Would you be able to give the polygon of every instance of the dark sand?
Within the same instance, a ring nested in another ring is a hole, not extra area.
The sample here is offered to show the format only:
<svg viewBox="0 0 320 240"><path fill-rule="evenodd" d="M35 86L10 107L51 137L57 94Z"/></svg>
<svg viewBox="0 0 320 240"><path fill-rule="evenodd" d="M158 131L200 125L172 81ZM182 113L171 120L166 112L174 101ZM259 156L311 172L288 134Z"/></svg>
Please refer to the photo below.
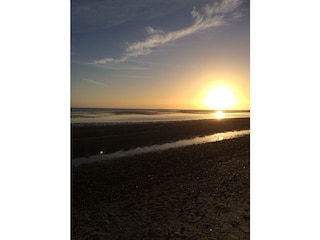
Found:
<svg viewBox="0 0 320 240"><path fill-rule="evenodd" d="M250 136L218 142L191 146L107 161L81 165L72 169L72 239L250 239ZM249 123L247 118L247 122L238 120L214 122L215 129L223 128L228 130L249 129ZM199 126L200 129L211 129L212 121L199 121L206 126ZM190 130L192 123L188 124L189 129L184 129L188 134L199 131ZM155 130L144 131L141 139L148 135L148 131L152 135ZM180 128L172 129L168 128L179 133ZM162 133L168 137L171 133ZM133 133L137 137L139 133Z"/></svg>
<svg viewBox="0 0 320 240"><path fill-rule="evenodd" d="M99 154L100 150L103 150L106 154L118 151L119 150L126 150L137 147L163 143L200 136L213 134L219 132L237 130L244 130L250 128L250 119L246 118L238 118L240 119L206 120L201 120L155 123L145 123L109 125L100 126L80 127L74 124L71 129L72 143L72 158L80 157Z"/></svg>

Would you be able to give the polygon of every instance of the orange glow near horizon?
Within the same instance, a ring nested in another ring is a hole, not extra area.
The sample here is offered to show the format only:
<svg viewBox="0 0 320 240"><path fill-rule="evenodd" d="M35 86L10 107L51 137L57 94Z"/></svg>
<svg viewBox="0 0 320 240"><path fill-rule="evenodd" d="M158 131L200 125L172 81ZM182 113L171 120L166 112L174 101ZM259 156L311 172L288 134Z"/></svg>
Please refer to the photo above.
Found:
<svg viewBox="0 0 320 240"><path fill-rule="evenodd" d="M203 104L208 107L215 110L224 110L231 109L237 104L236 99L234 94L232 90L228 87L224 85L219 85L211 88L207 93L203 101Z"/></svg>

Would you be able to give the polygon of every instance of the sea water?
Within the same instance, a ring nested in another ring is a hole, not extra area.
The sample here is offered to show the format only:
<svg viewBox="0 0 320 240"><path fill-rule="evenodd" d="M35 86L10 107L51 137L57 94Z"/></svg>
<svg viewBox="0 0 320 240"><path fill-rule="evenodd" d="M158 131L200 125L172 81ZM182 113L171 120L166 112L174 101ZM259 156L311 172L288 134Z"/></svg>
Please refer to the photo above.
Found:
<svg viewBox="0 0 320 240"><path fill-rule="evenodd" d="M250 110L241 111L243 110L228 110L224 111L208 110L183 110L161 109L127 109L105 108L71 108L71 124L99 124L108 123L119 124L123 123L146 122L180 121L189 120L211 119L232 118L250 118Z"/></svg>

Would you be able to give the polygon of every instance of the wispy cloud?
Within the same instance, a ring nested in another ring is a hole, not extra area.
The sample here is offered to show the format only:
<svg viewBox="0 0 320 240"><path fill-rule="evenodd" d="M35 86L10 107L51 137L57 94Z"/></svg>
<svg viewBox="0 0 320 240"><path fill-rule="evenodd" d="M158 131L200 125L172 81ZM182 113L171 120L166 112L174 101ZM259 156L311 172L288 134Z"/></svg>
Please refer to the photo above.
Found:
<svg viewBox="0 0 320 240"><path fill-rule="evenodd" d="M166 44L177 40L184 37L194 34L200 31L225 25L241 17L242 16L241 11L238 9L242 2L241 0L223 0L220 2L215 2L211 4L206 5L198 12L195 7L191 12L191 15L194 21L192 25L188 27L179 30L166 32L160 29L156 29L150 26L145 28L146 32L148 35L145 40L128 44L122 57L118 59L110 58L111 57L95 60L90 63L93 64L99 64L118 63L125 62L128 58L142 56L151 54L155 49L162 46Z"/></svg>
<svg viewBox="0 0 320 240"><path fill-rule="evenodd" d="M108 64L109 62L106 62L106 63L102 61L103 59L101 61L101 63L94 65L97 67L103 69L114 70L131 71L137 71L146 70L147 68L147 67L135 65L131 65L124 63L126 64L118 65L114 63L116 62L111 62L113 64ZM84 63L87 65L88 63L89 62Z"/></svg>
<svg viewBox="0 0 320 240"><path fill-rule="evenodd" d="M82 79L88 82L93 83L93 84L105 87L107 87L107 85L103 83L89 79Z"/></svg>

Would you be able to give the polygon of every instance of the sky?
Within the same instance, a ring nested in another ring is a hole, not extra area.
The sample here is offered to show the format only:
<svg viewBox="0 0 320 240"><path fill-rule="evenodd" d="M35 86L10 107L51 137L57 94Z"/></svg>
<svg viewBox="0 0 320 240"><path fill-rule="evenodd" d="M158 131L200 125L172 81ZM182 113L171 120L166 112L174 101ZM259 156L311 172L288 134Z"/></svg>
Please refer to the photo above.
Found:
<svg viewBox="0 0 320 240"><path fill-rule="evenodd" d="M71 5L71 107L139 108L196 109L209 109L216 105L204 103L209 93L217 86L223 86L231 91L235 100L234 104L228 108L237 109L250 109L250 5L248 0L136 0L72 0Z"/></svg>

